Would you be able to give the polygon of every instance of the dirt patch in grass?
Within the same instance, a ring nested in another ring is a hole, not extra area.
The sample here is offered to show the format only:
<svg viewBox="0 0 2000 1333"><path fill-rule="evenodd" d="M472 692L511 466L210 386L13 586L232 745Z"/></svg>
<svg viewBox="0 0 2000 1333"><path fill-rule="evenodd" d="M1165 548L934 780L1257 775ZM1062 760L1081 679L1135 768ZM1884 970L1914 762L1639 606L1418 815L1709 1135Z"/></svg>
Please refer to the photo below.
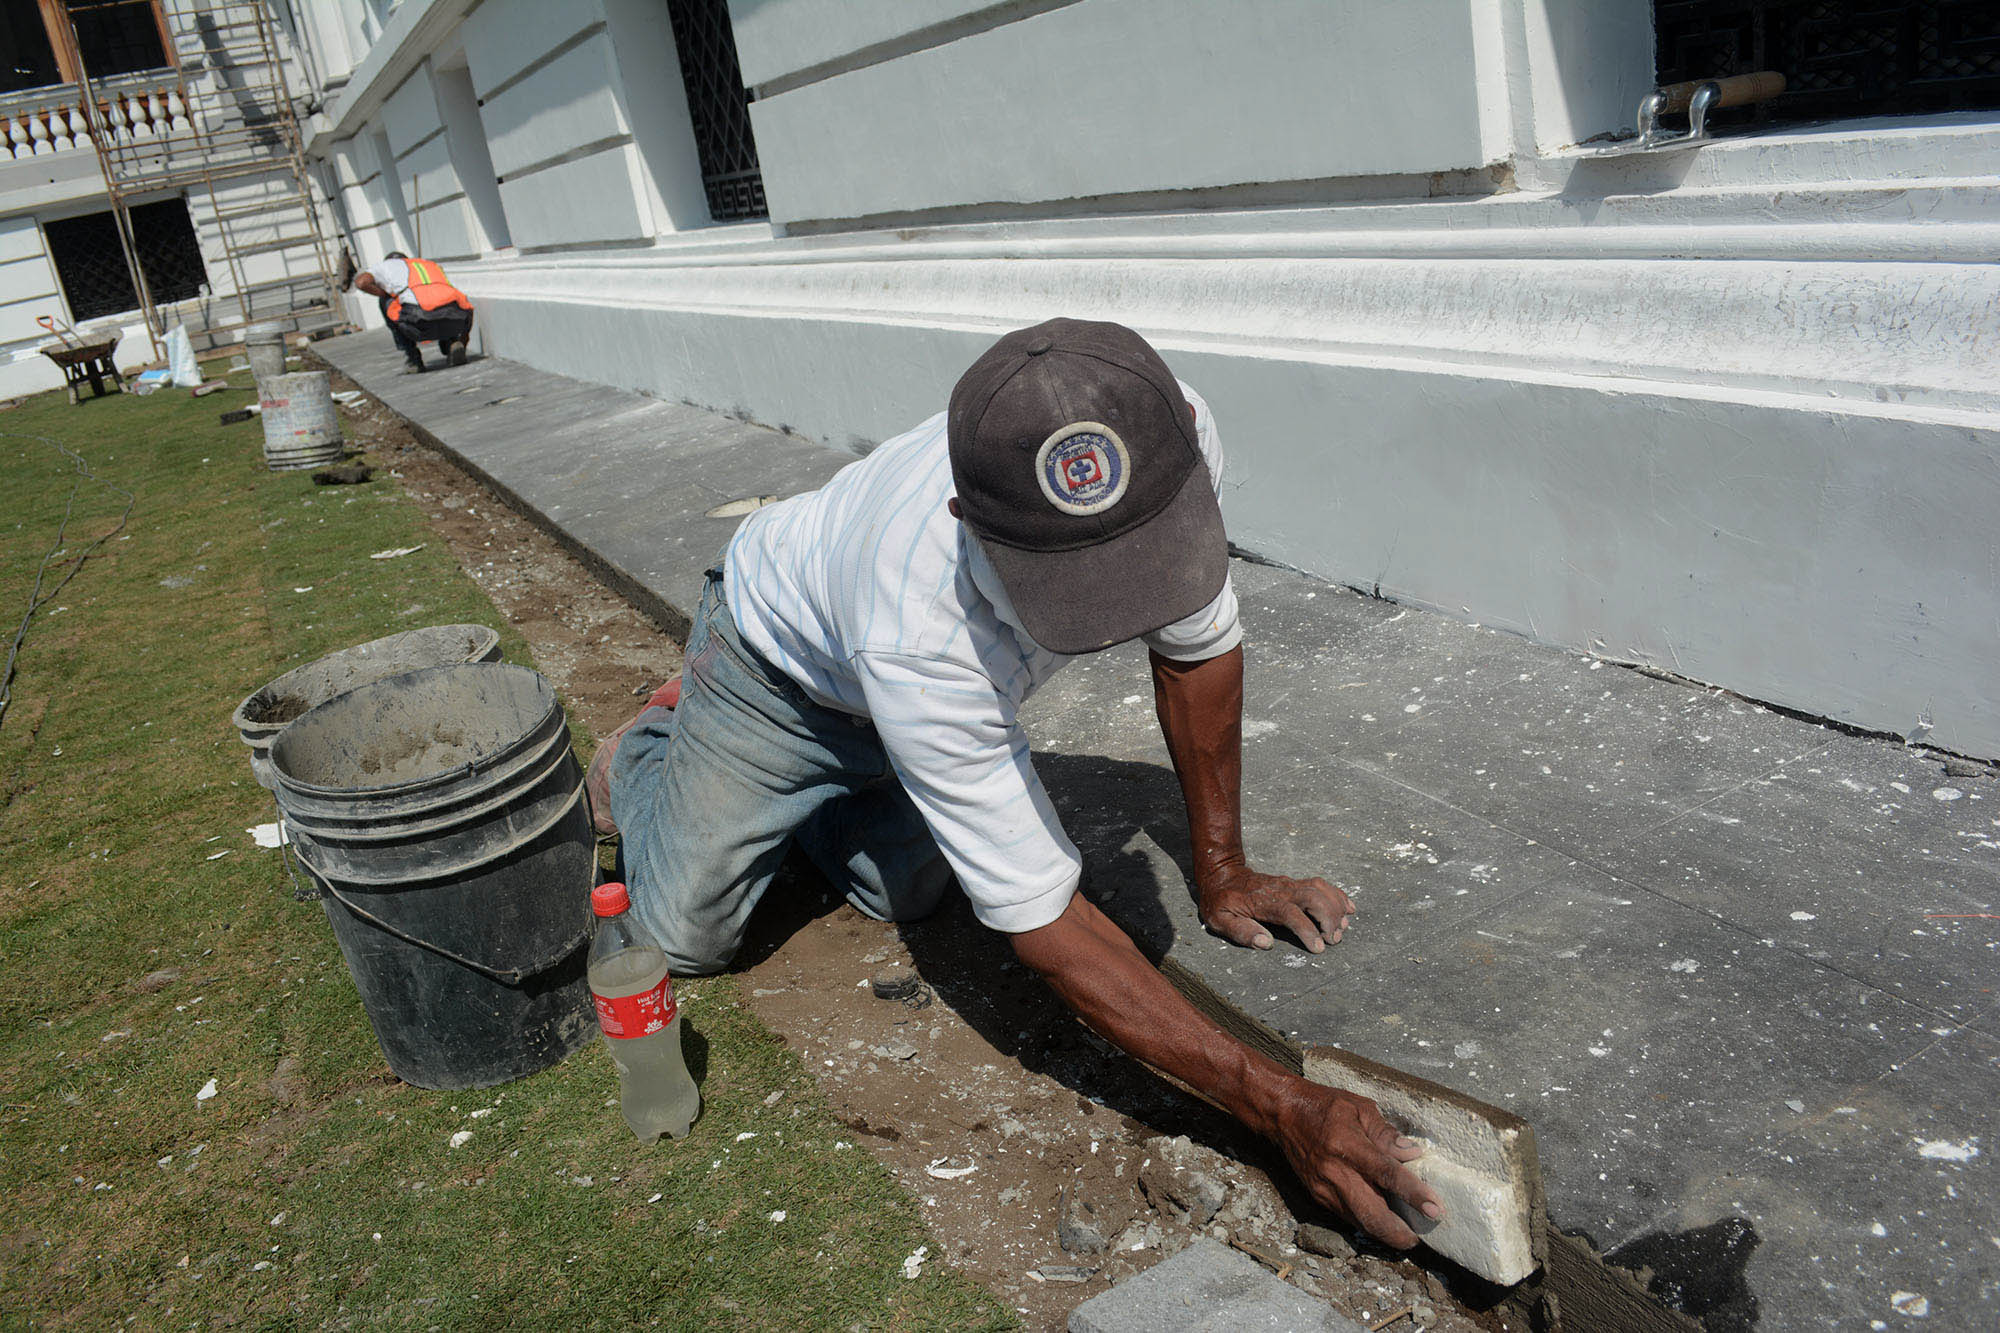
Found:
<svg viewBox="0 0 2000 1333"><path fill-rule="evenodd" d="M400 418L369 397L346 420L353 437L420 504L431 529L533 649L536 667L554 682L572 716L592 738L604 736L630 718L653 688L680 673L681 643L612 591L537 526L513 511L445 456L417 441ZM344 376L336 375L337 388L358 387Z"/></svg>
<svg viewBox="0 0 2000 1333"><path fill-rule="evenodd" d="M1318 1255L1297 1246L1297 1221L1332 1222L1301 1196L1270 1148L1220 1113L1171 1087L1088 1032L961 902L929 921L899 928L872 921L828 897L824 881L795 856L765 899L738 967L738 985L754 1015L802 1060L849 1134L834 1147L872 1152L916 1200L935 1241L929 1261L953 1266L1004 1300L1030 1329L1061 1329L1079 1302L1181 1249L1199 1232L1255 1251L1296 1285L1364 1324L1396 1331L1504 1329L1497 1315L1481 1316L1452 1293L1453 1275L1429 1270L1346 1232L1329 1243L1336 1255ZM355 430L423 504L431 526L521 633L593 735L603 736L637 712L640 697L679 671L679 646L550 539L441 454L418 442L395 415L368 399ZM1188 1155L1222 1192L1217 1212L1198 1221L1139 1183L1162 1151ZM1065 1216L1094 1223L1108 1247L1094 1250ZM895 997L876 998L876 980Z"/></svg>

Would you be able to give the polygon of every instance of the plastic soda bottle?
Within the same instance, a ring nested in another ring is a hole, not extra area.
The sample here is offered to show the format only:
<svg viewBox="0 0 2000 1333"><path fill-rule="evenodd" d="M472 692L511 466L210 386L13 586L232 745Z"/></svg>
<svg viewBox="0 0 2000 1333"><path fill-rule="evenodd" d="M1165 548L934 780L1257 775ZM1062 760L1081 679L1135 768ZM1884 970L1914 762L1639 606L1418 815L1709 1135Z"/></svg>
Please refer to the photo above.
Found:
<svg viewBox="0 0 2000 1333"><path fill-rule="evenodd" d="M687 1070L682 1052L681 1022L670 981L666 957L630 913L627 886L613 882L595 887L591 907L599 920L588 960L588 979L602 1031L620 1077L624 1119L640 1141L653 1142L663 1133L679 1138L686 1135L701 1106L699 1092Z"/></svg>

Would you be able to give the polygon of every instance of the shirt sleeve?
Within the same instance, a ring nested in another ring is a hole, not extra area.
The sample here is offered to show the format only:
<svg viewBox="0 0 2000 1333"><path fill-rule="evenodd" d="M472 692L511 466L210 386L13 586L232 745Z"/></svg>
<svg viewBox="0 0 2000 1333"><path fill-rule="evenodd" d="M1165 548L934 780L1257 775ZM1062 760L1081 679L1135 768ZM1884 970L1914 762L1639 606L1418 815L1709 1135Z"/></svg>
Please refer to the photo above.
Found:
<svg viewBox="0 0 2000 1333"><path fill-rule="evenodd" d="M1065 833L1031 760L1027 739L1016 718L1014 703L979 672L934 658L870 652L855 656L853 667L895 774L917 806L983 924L1012 934L1048 925L1063 913L1081 881L1082 858Z"/></svg>
<svg viewBox="0 0 2000 1333"><path fill-rule="evenodd" d="M1239 646L1243 638L1232 578L1226 576L1222 589L1207 606L1180 621L1142 637L1145 644L1160 656L1179 661L1200 661L1219 656ZM1223 487L1225 460L1211 411L1205 401L1185 383L1180 383L1181 392L1195 409L1197 439L1212 484L1219 498Z"/></svg>

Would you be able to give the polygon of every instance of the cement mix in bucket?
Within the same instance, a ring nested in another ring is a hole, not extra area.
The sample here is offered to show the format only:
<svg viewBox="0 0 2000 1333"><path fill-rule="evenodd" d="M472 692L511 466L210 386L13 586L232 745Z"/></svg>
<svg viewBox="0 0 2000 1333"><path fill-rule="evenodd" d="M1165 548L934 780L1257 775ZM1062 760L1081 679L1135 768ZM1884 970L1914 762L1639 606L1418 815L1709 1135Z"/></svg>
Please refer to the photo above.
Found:
<svg viewBox="0 0 2000 1333"><path fill-rule="evenodd" d="M498 660L498 635L489 628L473 624L434 626L400 633L333 654L283 675L247 698L240 707L239 723L273 727L296 719L311 708L365 684L396 674L451 662Z"/></svg>
<svg viewBox="0 0 2000 1333"><path fill-rule="evenodd" d="M547 701L535 692L533 673L496 672L477 676L477 697L468 698L463 677L446 716L444 691L452 687L449 678L434 674L407 690L368 697L372 717L354 718L353 695L334 701L292 731L291 771L295 778L319 787L355 789L393 785L448 773L520 740L524 728L547 709Z"/></svg>

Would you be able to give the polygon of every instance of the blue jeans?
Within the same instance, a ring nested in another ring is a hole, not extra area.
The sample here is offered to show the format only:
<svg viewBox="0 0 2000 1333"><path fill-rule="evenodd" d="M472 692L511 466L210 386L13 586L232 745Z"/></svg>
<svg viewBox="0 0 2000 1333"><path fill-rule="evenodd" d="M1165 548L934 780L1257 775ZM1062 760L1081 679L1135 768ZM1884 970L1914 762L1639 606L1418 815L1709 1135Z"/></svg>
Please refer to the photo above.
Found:
<svg viewBox="0 0 2000 1333"><path fill-rule="evenodd" d="M634 910L666 952L675 975L709 973L727 966L741 944L751 915L793 841L858 909L879 920L913 921L934 911L952 875L923 818L893 773L875 728L868 720L823 707L742 642L725 599L721 570L711 570L692 623L679 707L646 709L618 743L609 778L611 813L621 833L623 867Z"/></svg>

